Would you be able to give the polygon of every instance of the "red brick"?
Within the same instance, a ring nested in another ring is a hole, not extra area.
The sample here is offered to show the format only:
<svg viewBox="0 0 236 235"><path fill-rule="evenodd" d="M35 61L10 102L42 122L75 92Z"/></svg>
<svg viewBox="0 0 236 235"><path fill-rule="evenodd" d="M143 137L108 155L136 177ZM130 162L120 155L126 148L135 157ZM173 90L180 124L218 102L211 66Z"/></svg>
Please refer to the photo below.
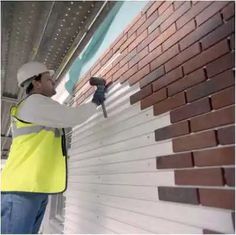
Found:
<svg viewBox="0 0 236 235"><path fill-rule="evenodd" d="M229 126L231 127L220 128L222 129L217 130L217 133L219 144L223 145L230 144L234 144L235 142L235 127L233 126Z"/></svg>
<svg viewBox="0 0 236 235"><path fill-rule="evenodd" d="M162 46L163 46L163 50L165 51L166 50L173 45L179 41L195 29L195 24L193 19L192 21L191 21L184 26L184 27L179 30L167 40L164 42Z"/></svg>
<svg viewBox="0 0 236 235"><path fill-rule="evenodd" d="M205 150L193 152L194 162L195 166L201 167L204 166L210 166L229 165L233 165L235 164L235 160L234 158L235 152L234 147L220 147L222 148L218 148L207 150Z"/></svg>
<svg viewBox="0 0 236 235"><path fill-rule="evenodd" d="M171 110L185 104L185 95L184 93L180 93L176 95L158 103L154 105L154 115L158 115Z"/></svg>
<svg viewBox="0 0 236 235"><path fill-rule="evenodd" d="M169 60L179 53L178 45L175 45L163 53L152 62L151 63L151 71L155 69Z"/></svg>
<svg viewBox="0 0 236 235"><path fill-rule="evenodd" d="M162 169L179 168L184 168L193 167L193 162L191 153L183 153L181 154L177 154L164 156L158 157L156 159L156 163L157 169Z"/></svg>
<svg viewBox="0 0 236 235"><path fill-rule="evenodd" d="M189 127L189 125L187 121L182 122L178 123L168 126L155 130L155 140L158 141L166 139L170 139L170 138L179 136L187 134L190 132Z"/></svg>
<svg viewBox="0 0 236 235"><path fill-rule="evenodd" d="M138 66L137 64L135 65L131 68L129 68L127 72L125 72L120 78L119 76L119 80L122 84L123 83L126 81L137 72L138 72Z"/></svg>
<svg viewBox="0 0 236 235"><path fill-rule="evenodd" d="M235 4L236 3L232 2L226 6L222 11L223 17L226 21L227 20L233 16L235 15Z"/></svg>
<svg viewBox="0 0 236 235"><path fill-rule="evenodd" d="M179 42L181 50L183 50L192 44L199 41L202 37L206 35L217 27L222 24L222 20L220 14L218 14L214 16L205 23L201 25L201 26L197 28L191 33L184 38ZM206 2L201 2L204 3Z"/></svg>
<svg viewBox="0 0 236 235"><path fill-rule="evenodd" d="M235 103L235 89L234 87L230 87L230 88L224 90L215 94L216 95L212 95L211 100L212 105L213 109L218 109Z"/></svg>
<svg viewBox="0 0 236 235"><path fill-rule="evenodd" d="M128 37L127 38L127 34L121 34L115 41L113 44L113 48L112 49L114 54L124 43L125 43Z"/></svg>
<svg viewBox="0 0 236 235"><path fill-rule="evenodd" d="M130 99L130 103L133 104L146 97L152 94L152 87L153 86L149 85L145 87L131 96Z"/></svg>
<svg viewBox="0 0 236 235"><path fill-rule="evenodd" d="M167 98L167 93L166 88L163 88L163 89L150 95L147 97L141 100L141 110L145 109L151 106L156 103L160 102L162 100Z"/></svg>
<svg viewBox="0 0 236 235"><path fill-rule="evenodd" d="M96 74L96 73L102 66L100 62L98 62L98 64L97 62L91 71L92 76L93 75Z"/></svg>
<svg viewBox="0 0 236 235"><path fill-rule="evenodd" d="M222 172L223 173L221 168L210 168L206 169L201 169L181 170L175 170L175 184L178 185L195 185L214 186L223 186L224 184L223 176Z"/></svg>
<svg viewBox="0 0 236 235"><path fill-rule="evenodd" d="M102 59L101 61L101 65L103 66L110 60L113 55L113 51L111 50L110 49Z"/></svg>
<svg viewBox="0 0 236 235"><path fill-rule="evenodd" d="M153 82L153 90L155 91L160 89L177 80L183 76L181 67L179 67L174 70L173 70L157 80L158 81Z"/></svg>
<svg viewBox="0 0 236 235"><path fill-rule="evenodd" d="M139 69L143 67L148 64L156 58L158 58L159 55L161 55L161 46L158 47L154 50L151 52L145 57L141 60L139 61L138 65Z"/></svg>
<svg viewBox="0 0 236 235"><path fill-rule="evenodd" d="M221 233L220 232L207 229L203 229L203 234L223 234Z"/></svg>
<svg viewBox="0 0 236 235"><path fill-rule="evenodd" d="M124 43L120 46L120 50L121 52L125 50L136 38L136 32L134 33L129 37L128 37L126 41L124 41Z"/></svg>
<svg viewBox="0 0 236 235"><path fill-rule="evenodd" d="M177 93L193 86L202 82L206 79L203 68L198 70L193 72L194 73L189 74L183 78L173 83L168 86L168 96L171 96Z"/></svg>
<svg viewBox="0 0 236 235"><path fill-rule="evenodd" d="M200 100L186 105L170 112L170 116L171 120L172 123L177 122L182 120L187 119L194 116L209 112L211 109L209 98L205 98Z"/></svg>
<svg viewBox="0 0 236 235"><path fill-rule="evenodd" d="M148 51L148 47L145 47L143 50L138 53L133 57L131 59L128 64L129 66L130 69L133 65L137 64L141 59L142 59L146 56L147 56L149 52Z"/></svg>
<svg viewBox="0 0 236 235"><path fill-rule="evenodd" d="M174 12L164 23L162 23L160 27L162 33L163 32L172 24L175 23L177 19L178 19L186 12L191 8L191 4L190 1L187 1L176 10Z"/></svg>
<svg viewBox="0 0 236 235"><path fill-rule="evenodd" d="M140 82L140 87L142 88L146 86L148 84L154 81L160 77L164 74L164 66L160 66L160 67L156 69L144 77Z"/></svg>
<svg viewBox="0 0 236 235"><path fill-rule="evenodd" d="M188 90L187 91L187 100L190 102L201 98L209 95L213 93L221 90L228 87L232 86L234 83L235 82L234 79L233 71L229 70L228 70L224 72L215 76L216 77L212 77L212 79L198 85Z"/></svg>
<svg viewBox="0 0 236 235"><path fill-rule="evenodd" d="M188 10L186 14L184 14L181 18L176 21L177 27L178 29L185 25L188 22L198 15L201 11L205 9L208 5L212 4L212 2L210 1L200 1L189 10Z"/></svg>
<svg viewBox="0 0 236 235"><path fill-rule="evenodd" d="M225 181L228 186L235 186L235 168L224 168L224 175Z"/></svg>
<svg viewBox="0 0 236 235"><path fill-rule="evenodd" d="M220 208L226 209L230 209L234 210L235 208L235 195L234 190L214 189L199 189L200 203L204 206Z"/></svg>
<svg viewBox="0 0 236 235"><path fill-rule="evenodd" d="M234 34L230 36L230 48L231 50L235 50L235 34Z"/></svg>
<svg viewBox="0 0 236 235"><path fill-rule="evenodd" d="M176 27L174 23L172 26L171 26L159 36L149 44L149 50L151 51L156 48L156 47L160 45L172 35L176 32Z"/></svg>
<svg viewBox="0 0 236 235"><path fill-rule="evenodd" d="M106 75L107 78L108 76L108 78L112 77L112 75L118 71L120 67L120 65L118 64L112 68Z"/></svg>
<svg viewBox="0 0 236 235"><path fill-rule="evenodd" d="M174 152L178 152L185 151L189 150L200 149L208 147L216 146L217 145L216 136L215 132L211 130L212 131L202 132L204 133L193 134L183 137L178 137L180 138L173 139L173 148Z"/></svg>
<svg viewBox="0 0 236 235"><path fill-rule="evenodd" d="M145 32L144 30L142 34L141 34L129 45L128 50L129 52L133 50L135 48L141 43L139 42L142 42L147 36L148 34L146 29Z"/></svg>
<svg viewBox="0 0 236 235"><path fill-rule="evenodd" d="M145 30L158 18L158 14L156 10L151 16L147 18L145 22L137 29L137 35L139 35Z"/></svg>
<svg viewBox="0 0 236 235"><path fill-rule="evenodd" d="M197 56L191 59L184 64L184 70L185 74L187 74L201 67L202 67L208 63L220 57L228 52L229 52L229 47L227 41L228 40L224 40L211 47Z"/></svg>
<svg viewBox="0 0 236 235"><path fill-rule="evenodd" d="M134 32L138 30L138 29L146 20L146 15L144 14L143 16L139 16L139 17L135 23L133 25L128 32L128 37L130 37Z"/></svg>
<svg viewBox="0 0 236 235"><path fill-rule="evenodd" d="M229 3L228 2L222 1L217 1L215 2L208 7L197 16L196 17L196 21L198 26L206 21L212 16L216 14L218 12L225 6Z"/></svg>
<svg viewBox="0 0 236 235"><path fill-rule="evenodd" d="M170 1L165 1L158 9L158 11L159 15L160 15L164 13L164 11L166 15L166 12L165 12L169 7L171 4L172 6L172 2Z"/></svg>
<svg viewBox="0 0 236 235"><path fill-rule="evenodd" d="M142 16L143 15L144 15L141 10L130 22L127 26L124 31L124 34L129 32L132 28Z"/></svg>
<svg viewBox="0 0 236 235"><path fill-rule="evenodd" d="M176 202L180 203L195 204L199 204L197 189L193 188L186 188L174 187L170 187L160 186L162 187L158 187L158 192L159 200L166 201Z"/></svg>
<svg viewBox="0 0 236 235"><path fill-rule="evenodd" d="M149 8L146 14L147 14L147 18L148 17L152 14L153 14L154 11L158 11L156 10L165 2L163 1L156 1L154 2L153 2L152 6Z"/></svg>
<svg viewBox="0 0 236 235"><path fill-rule="evenodd" d="M235 63L234 58L234 53L231 53L231 52L227 54L214 61L210 63L206 66L207 74L209 78L228 69L233 68L234 68Z"/></svg>
<svg viewBox="0 0 236 235"><path fill-rule="evenodd" d="M234 18L230 20L216 29L201 40L202 46L202 47L204 50L208 48L216 43L221 40L225 38L235 31L235 29Z"/></svg>
<svg viewBox="0 0 236 235"><path fill-rule="evenodd" d="M130 85L133 85L140 80L150 72L150 70L149 65L147 65L144 67L136 73L129 78L128 81Z"/></svg>
<svg viewBox="0 0 236 235"><path fill-rule="evenodd" d="M113 73L113 80L117 80L120 76L128 70L128 63L126 64L119 69L114 75Z"/></svg>
<svg viewBox="0 0 236 235"><path fill-rule="evenodd" d="M171 3L167 10L162 14L159 13L159 17L148 27L148 32L150 33L158 27L164 22L165 22L165 20L169 18L173 13L174 12L172 3ZM161 5L163 6L160 7L165 6L163 5L167 3L167 4L169 3L167 2ZM159 9L160 11L160 8Z"/></svg>
<svg viewBox="0 0 236 235"><path fill-rule="evenodd" d="M157 29L152 32L152 33L148 35L149 36L145 39L138 45L137 49L138 53L140 51L147 46L149 46L150 43L154 40L160 35L160 31L158 27Z"/></svg>
<svg viewBox="0 0 236 235"><path fill-rule="evenodd" d="M230 108L223 109L216 111L211 112L204 115L199 116L190 120L191 130L194 132L220 126L234 123L235 117L234 115L235 111L234 107L228 107Z"/></svg>
<svg viewBox="0 0 236 235"><path fill-rule="evenodd" d="M127 51L126 55L121 59L119 63L120 65L120 67L124 66L125 64L129 62L133 57L134 59L134 57L137 53L136 48L134 49L130 52ZM129 68L131 67L130 65Z"/></svg>
<svg viewBox="0 0 236 235"><path fill-rule="evenodd" d="M174 4L174 9L177 10L181 5L185 3L185 1L176 1L172 4Z"/></svg>
<svg viewBox="0 0 236 235"><path fill-rule="evenodd" d="M186 61L200 53L201 51L199 43L195 43L195 44L183 51L166 63L165 66L166 72L168 72L174 68L180 65Z"/></svg>

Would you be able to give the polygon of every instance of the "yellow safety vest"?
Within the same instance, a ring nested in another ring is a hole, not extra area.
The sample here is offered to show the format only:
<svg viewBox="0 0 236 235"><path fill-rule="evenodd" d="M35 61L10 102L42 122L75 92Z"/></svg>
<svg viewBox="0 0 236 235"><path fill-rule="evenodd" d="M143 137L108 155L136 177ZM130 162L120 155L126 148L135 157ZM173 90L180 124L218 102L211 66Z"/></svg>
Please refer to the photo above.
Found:
<svg viewBox="0 0 236 235"><path fill-rule="evenodd" d="M65 138L64 129L52 128L26 122L17 118L17 112L21 101L18 105L11 108L12 134L13 139L8 158L5 167L3 168L1 180L1 191L8 192L22 192L45 193L57 193L66 191L67 177L67 160L65 148Z"/></svg>

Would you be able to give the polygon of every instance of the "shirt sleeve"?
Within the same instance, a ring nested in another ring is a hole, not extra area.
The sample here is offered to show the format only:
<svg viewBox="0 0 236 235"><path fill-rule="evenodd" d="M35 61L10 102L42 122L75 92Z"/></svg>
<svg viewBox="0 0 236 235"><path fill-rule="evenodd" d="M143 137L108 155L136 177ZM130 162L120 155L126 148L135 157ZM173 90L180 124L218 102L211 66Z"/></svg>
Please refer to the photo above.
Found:
<svg viewBox="0 0 236 235"><path fill-rule="evenodd" d="M62 128L73 127L82 123L94 114L95 114L97 110L95 104L91 103L82 104L78 107L74 108L75 107L70 107L60 104L48 97L39 94L35 94L30 96L20 105L17 116L20 119L27 122L36 123L40 125L57 128Z"/></svg>

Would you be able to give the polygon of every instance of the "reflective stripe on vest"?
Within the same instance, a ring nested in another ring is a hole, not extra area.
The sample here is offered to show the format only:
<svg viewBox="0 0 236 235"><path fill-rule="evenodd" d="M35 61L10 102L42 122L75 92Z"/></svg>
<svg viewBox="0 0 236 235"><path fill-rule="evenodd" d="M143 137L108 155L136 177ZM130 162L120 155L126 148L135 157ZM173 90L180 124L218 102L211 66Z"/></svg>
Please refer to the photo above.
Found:
<svg viewBox="0 0 236 235"><path fill-rule="evenodd" d="M56 128L52 128L43 126L32 126L17 128L16 125L13 124L12 127L12 133L13 137L17 137L23 135L35 133L38 133L43 130L50 131L54 132L55 136L56 137L60 137L62 135L62 131Z"/></svg>

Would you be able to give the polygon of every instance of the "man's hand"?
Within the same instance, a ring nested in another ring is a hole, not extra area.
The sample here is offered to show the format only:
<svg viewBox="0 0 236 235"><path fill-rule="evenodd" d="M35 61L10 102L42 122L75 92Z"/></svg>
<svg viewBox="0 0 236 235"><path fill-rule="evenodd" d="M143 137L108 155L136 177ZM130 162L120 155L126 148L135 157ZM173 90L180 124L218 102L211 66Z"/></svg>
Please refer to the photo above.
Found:
<svg viewBox="0 0 236 235"><path fill-rule="evenodd" d="M94 103L98 106L102 104L105 100L105 96L106 88L105 86L100 85L98 86L97 87L97 88L94 94L92 101Z"/></svg>

